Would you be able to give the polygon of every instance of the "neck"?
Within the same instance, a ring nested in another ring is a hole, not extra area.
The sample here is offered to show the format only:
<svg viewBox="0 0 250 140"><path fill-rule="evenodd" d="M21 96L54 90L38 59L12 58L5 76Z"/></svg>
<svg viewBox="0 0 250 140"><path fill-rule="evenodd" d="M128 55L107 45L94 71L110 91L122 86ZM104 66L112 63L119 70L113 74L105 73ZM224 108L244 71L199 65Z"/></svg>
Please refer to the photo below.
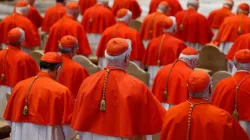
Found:
<svg viewBox="0 0 250 140"><path fill-rule="evenodd" d="M232 10L231 6L225 4L224 3L223 8L226 8Z"/></svg>
<svg viewBox="0 0 250 140"><path fill-rule="evenodd" d="M54 79L56 79L56 73L48 70L46 69L41 69L41 72L47 73Z"/></svg>
<svg viewBox="0 0 250 140"><path fill-rule="evenodd" d="M114 68L121 69L125 71L126 67L125 69L125 66L123 66L115 64L111 64L109 63L107 67L110 68Z"/></svg>
<svg viewBox="0 0 250 140"><path fill-rule="evenodd" d="M193 6L194 5L190 5L186 8L190 9L194 9L193 10L197 11L197 7Z"/></svg>
<svg viewBox="0 0 250 140"><path fill-rule="evenodd" d="M62 53L62 56L65 56L71 58L73 57L73 54L71 53Z"/></svg>

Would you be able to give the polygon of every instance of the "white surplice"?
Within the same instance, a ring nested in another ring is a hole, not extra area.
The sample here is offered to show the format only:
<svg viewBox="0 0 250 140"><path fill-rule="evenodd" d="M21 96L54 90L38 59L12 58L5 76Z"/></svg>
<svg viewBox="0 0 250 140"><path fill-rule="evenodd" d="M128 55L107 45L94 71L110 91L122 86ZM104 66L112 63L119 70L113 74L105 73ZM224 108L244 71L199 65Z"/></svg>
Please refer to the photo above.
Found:
<svg viewBox="0 0 250 140"><path fill-rule="evenodd" d="M92 55L95 56L96 56L96 52L98 47L98 44L100 40L101 36L101 34L89 33L87 35L88 41L91 47L92 51Z"/></svg>
<svg viewBox="0 0 250 140"><path fill-rule="evenodd" d="M175 106L174 105L166 103L161 103L161 104L165 109L167 112L171 107Z"/></svg>
<svg viewBox="0 0 250 140"><path fill-rule="evenodd" d="M12 91L11 87L5 86L0 86L0 119L4 118L3 117L4 112L7 104L7 100L6 95L7 93L11 93L11 89Z"/></svg>
<svg viewBox="0 0 250 140"><path fill-rule="evenodd" d="M100 57L98 59L98 66L102 69L104 69L108 64L108 62L106 58ZM137 66L142 67L141 64L141 62L136 60L135 60L131 62L134 62Z"/></svg>
<svg viewBox="0 0 250 140"><path fill-rule="evenodd" d="M163 66L148 66L148 72L150 75L149 84L149 88L152 89L153 84L155 76L156 76L158 72L162 67Z"/></svg>
<svg viewBox="0 0 250 140"><path fill-rule="evenodd" d="M248 121L244 121L240 120L239 123L244 130L245 130L248 135L248 136L250 140L250 122Z"/></svg>
<svg viewBox="0 0 250 140"><path fill-rule="evenodd" d="M150 41L151 40L143 40L143 44L145 49L147 49L148 45Z"/></svg>
<svg viewBox="0 0 250 140"><path fill-rule="evenodd" d="M216 28L212 28L212 31L214 35L212 39L212 40L216 40L218 33L218 29Z"/></svg>
<svg viewBox="0 0 250 140"><path fill-rule="evenodd" d="M220 51L224 53L226 56L233 45L233 42L221 42L219 47Z"/></svg>
<svg viewBox="0 0 250 140"><path fill-rule="evenodd" d="M39 125L31 123L23 122L25 123L13 122L9 122L9 124L11 127L11 140L71 140L75 139L76 135L77 135L77 131L73 130L70 126L71 125L65 125L49 126Z"/></svg>
<svg viewBox="0 0 250 140"><path fill-rule="evenodd" d="M197 43L185 42L186 46L191 47L192 47L196 50L199 51L205 46L199 43Z"/></svg>

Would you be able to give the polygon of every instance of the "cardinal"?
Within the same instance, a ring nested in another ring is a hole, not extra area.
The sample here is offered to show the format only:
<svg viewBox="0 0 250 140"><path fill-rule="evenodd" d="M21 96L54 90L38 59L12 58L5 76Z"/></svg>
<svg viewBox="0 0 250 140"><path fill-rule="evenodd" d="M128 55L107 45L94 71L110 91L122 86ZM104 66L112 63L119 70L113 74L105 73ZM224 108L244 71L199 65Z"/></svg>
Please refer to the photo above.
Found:
<svg viewBox="0 0 250 140"><path fill-rule="evenodd" d="M78 91L82 82L89 76L89 74L86 69L76 62L72 60L72 57L74 57L76 53L76 51L78 47L78 41L75 37L68 35L66 36L64 36L60 41L60 48L63 65L62 66L62 71L58 79L58 82L65 86L69 88L72 93L73 97L76 98L77 96Z"/></svg>
<svg viewBox="0 0 250 140"><path fill-rule="evenodd" d="M175 14L183 10L181 5L180 4L178 0L152 0L150 1L149 14L156 12L154 11L157 11L157 8L159 4L163 1L167 1L165 2L169 3L171 9L169 13L168 12L168 16L175 16Z"/></svg>
<svg viewBox="0 0 250 140"><path fill-rule="evenodd" d="M0 83L0 118L4 118L3 117L4 110L7 104L6 95L6 93L11 93L12 90L17 83L23 80L31 77L36 75L38 73L39 69L35 61L32 57L25 53L21 50L21 45L24 41L25 39L25 35L24 31L20 28L14 28L9 31L7 38L8 38L8 43L6 48L0 51L0 72L1 76Z"/></svg>
<svg viewBox="0 0 250 140"><path fill-rule="evenodd" d="M216 40L220 42L220 50L226 55L232 46L234 42L239 36L243 34L250 33L250 18L248 17L249 11L249 5L246 3L242 3L238 6L237 11L237 15L226 18L220 27L219 30Z"/></svg>
<svg viewBox="0 0 250 140"><path fill-rule="evenodd" d="M115 16L119 10L123 8L126 9L130 10L132 13L132 19L135 19L141 16L142 11L140 6L137 0L114 0L114 3L112 7L112 11Z"/></svg>
<svg viewBox="0 0 250 140"><path fill-rule="evenodd" d="M143 24L142 22L140 34L142 39L143 39L144 47L147 47L150 40L163 34L163 28L159 26L157 26L157 24L160 20L165 18L167 14L170 10L169 4L166 2L164 1L160 3L157 9L157 11L151 14L147 15L144 19Z"/></svg>
<svg viewBox="0 0 250 140"><path fill-rule="evenodd" d="M25 34L25 40L23 44L22 45L22 50L28 53L33 50L40 45L40 37L37 28L33 24L27 17L29 10L29 5L27 2L23 1L19 1L16 5L15 8L15 12L12 14L4 18L0 24L0 31L1 29L0 36L0 43L2 44L2 48L5 48L8 41L8 32L13 28L18 27L24 30Z"/></svg>
<svg viewBox="0 0 250 140"><path fill-rule="evenodd" d="M179 57L174 63L167 65L160 69L156 76L154 80L152 91L153 93L159 101L164 107L167 111L171 106L177 105L183 102L188 99L189 95L188 96L187 81L188 79L193 70L196 66L198 62L199 56L198 52L193 48L192 47L188 47L183 50L182 51Z"/></svg>
<svg viewBox="0 0 250 140"><path fill-rule="evenodd" d="M173 63L179 56L182 50L186 48L186 47L185 43L181 40L175 37L174 36L175 29L176 25L175 17L166 17L158 22L161 24L157 26L162 26L164 31L164 34L158 37L151 40L146 50L145 56L144 57L143 64L148 66L148 71L150 75L149 86L151 88L152 88L153 82L156 75L162 66L164 66Z"/></svg>
<svg viewBox="0 0 250 140"><path fill-rule="evenodd" d="M164 120L164 124L163 129L161 133L161 140L221 140L248 140L247 134L244 131L239 124L229 113L224 110L214 106L209 103L209 100L211 96L212 86L212 81L209 75L205 72L199 70L191 73L188 79L187 83L187 87L189 92L190 98L180 104L169 109L166 114Z"/></svg>
<svg viewBox="0 0 250 140"><path fill-rule="evenodd" d="M30 6L30 7L27 18L31 20L30 21L38 28L41 27L42 21L43 23L43 18L38 11L34 6L34 4L35 0L27 0L25 1L29 1L28 2Z"/></svg>
<svg viewBox="0 0 250 140"><path fill-rule="evenodd" d="M85 10L86 10L91 7L95 5L97 2L97 0L79 0L79 4L82 16L84 14Z"/></svg>
<svg viewBox="0 0 250 140"><path fill-rule="evenodd" d="M79 47L77 51L77 54L87 56L91 54L91 49L89 45L87 37L83 26L79 23L76 20L80 12L80 9L78 3L74 2L69 2L66 8L67 10L67 14L53 25L49 34L49 36L45 46L45 53L48 52L59 52L59 43L61 38L66 35L71 35L77 38L79 45Z"/></svg>
<svg viewBox="0 0 250 140"><path fill-rule="evenodd" d="M141 62L143 59L144 54L145 50L142 41L138 32L130 27L129 28L130 19L131 21L132 12L127 9L120 9L117 14L116 17L117 23L114 25L106 29L103 33L100 40L97 51L98 62L98 66L102 68L104 68L107 66L107 62L104 56L107 44L110 39L117 37L131 40L132 46L132 51L130 56L130 60L134 62L139 66L141 66Z"/></svg>
<svg viewBox="0 0 250 140"><path fill-rule="evenodd" d="M232 0L224 0L223 5L223 7L219 9L214 10L209 14L208 19L208 23L209 25L212 29L214 34L213 39L214 40L216 39L218 32L219 29L221 25L226 17L232 16L234 15L232 11L231 11L234 5L234 1Z"/></svg>
<svg viewBox="0 0 250 140"><path fill-rule="evenodd" d="M247 133L250 139L250 110L248 107L250 104L249 100L250 100L249 96L250 92L249 84L250 80L250 72L249 74L250 67L249 62L250 64L250 50L248 49L244 49L237 51L235 54L235 65L237 69L237 72L231 77L224 79L218 83L215 89L211 102L214 105L225 110L233 116L239 122L242 127Z"/></svg>
<svg viewBox="0 0 250 140"><path fill-rule="evenodd" d="M64 0L56 0L56 4L54 6L50 7L46 10L44 18L42 23L41 30L44 32L50 33L49 32L52 26L66 14L65 2Z"/></svg>
<svg viewBox="0 0 250 140"><path fill-rule="evenodd" d="M82 22L82 26L83 24L85 30L87 33L88 40L91 46L92 50L92 55L96 56L96 51L98 46L99 40L100 42L101 35L104 31L107 28L115 24L116 23L115 18L115 17L110 9L107 8L109 0L98 0L98 3L92 7L86 10L83 16Z"/></svg>
<svg viewBox="0 0 250 140"><path fill-rule="evenodd" d="M129 64L129 56L132 50L131 44L128 40L120 38L113 38L108 42L106 51L104 53L109 65L99 72L87 78L82 84L78 93L74 110L72 122L72 127L79 132L80 140L90 140L113 139L117 140L132 139L140 140L143 139L149 140L153 138L147 135L155 134L161 131L162 127L162 119L165 114L165 110L150 91L147 86L137 79L127 74L125 70Z"/></svg>
<svg viewBox="0 0 250 140"><path fill-rule="evenodd" d="M205 44L209 43L212 39L213 35L212 29L209 26L206 17L201 14L200 15L197 11L199 7L199 1L197 0L188 0L187 3L187 5L188 9L177 13L175 16L177 21L177 28L176 37L186 42L186 45L189 46L193 47L197 50L199 51L203 48Z"/></svg>

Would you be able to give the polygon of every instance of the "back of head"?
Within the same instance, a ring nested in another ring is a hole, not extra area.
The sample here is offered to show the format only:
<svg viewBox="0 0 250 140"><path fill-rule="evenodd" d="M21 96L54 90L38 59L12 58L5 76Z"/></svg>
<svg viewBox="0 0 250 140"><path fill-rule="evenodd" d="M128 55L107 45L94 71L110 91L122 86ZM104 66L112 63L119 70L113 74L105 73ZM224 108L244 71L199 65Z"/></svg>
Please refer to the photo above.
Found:
<svg viewBox="0 0 250 140"><path fill-rule="evenodd" d="M97 3L100 3L106 6L108 6L109 2L109 0L97 0Z"/></svg>
<svg viewBox="0 0 250 140"><path fill-rule="evenodd" d="M15 28L11 29L8 33L8 44L13 45L11 46L16 46L20 47L24 41L25 39L25 34L24 30L21 30L23 29L16 27L18 28Z"/></svg>
<svg viewBox="0 0 250 140"><path fill-rule="evenodd" d="M131 44L130 40L126 39L118 38L113 38L108 42L106 51L105 52L105 57L108 61L108 65L111 66L115 66L125 68L127 67L129 63L129 59L131 51L132 51Z"/></svg>
<svg viewBox="0 0 250 140"><path fill-rule="evenodd" d="M209 99L211 94L212 89L211 84L211 79L208 73L205 72L201 70L196 70L198 71L193 71L190 76L187 83L188 83L188 88L190 97L197 98L202 98Z"/></svg>
<svg viewBox="0 0 250 140"><path fill-rule="evenodd" d="M18 2L15 7L15 8L16 13L23 14L21 15L27 16L29 11L30 6L28 2L23 0L22 0L18 1Z"/></svg>
<svg viewBox="0 0 250 140"><path fill-rule="evenodd" d="M116 20L119 21L126 22L128 25L130 23L132 16L132 12L127 9L122 8L122 9L119 10L116 15Z"/></svg>
<svg viewBox="0 0 250 140"><path fill-rule="evenodd" d="M64 0L56 0L57 3L64 3L66 1Z"/></svg>
<svg viewBox="0 0 250 140"><path fill-rule="evenodd" d="M70 35L67 35L63 37L62 38L60 41L60 45L59 43L60 50L62 54L69 54L73 56L74 56L78 47L78 41L75 37Z"/></svg>
<svg viewBox="0 0 250 140"><path fill-rule="evenodd" d="M234 5L234 1L232 0L224 0L223 5L224 7L228 7L228 8L232 9Z"/></svg>
<svg viewBox="0 0 250 140"><path fill-rule="evenodd" d="M40 69L43 71L52 72L57 70L62 64L62 60L60 55L55 52L47 52L49 53L45 53L41 58L40 63Z"/></svg>
<svg viewBox="0 0 250 140"><path fill-rule="evenodd" d="M188 47L183 50L182 51L179 57L179 59L183 61L192 69L193 69L197 66L199 58L199 54L198 53L195 49L191 47Z"/></svg>
<svg viewBox="0 0 250 140"><path fill-rule="evenodd" d="M198 10L199 6L199 0L187 0L187 7L190 8L195 8L193 9Z"/></svg>
<svg viewBox="0 0 250 140"><path fill-rule="evenodd" d="M167 3L169 2L163 1L158 5L157 10L157 11L161 12L165 14L169 14L168 13L171 9L169 4Z"/></svg>
<svg viewBox="0 0 250 140"><path fill-rule="evenodd" d="M68 15L75 19L76 21L80 13L80 7L78 3L76 2L69 2L66 7L66 9L67 15Z"/></svg>
<svg viewBox="0 0 250 140"><path fill-rule="evenodd" d="M241 70L250 71L250 50L248 49L244 49L237 51L235 54L235 59L234 63L237 69L237 70Z"/></svg>
<svg viewBox="0 0 250 140"><path fill-rule="evenodd" d="M172 16L168 17L166 17L160 20L159 22L159 26L162 27L164 32L173 33L175 33L176 29L175 31L176 25L176 18Z"/></svg>
<svg viewBox="0 0 250 140"><path fill-rule="evenodd" d="M250 11L249 5L246 3L242 3L238 6L237 10L237 14L242 13L246 15L250 14L249 13L249 9Z"/></svg>

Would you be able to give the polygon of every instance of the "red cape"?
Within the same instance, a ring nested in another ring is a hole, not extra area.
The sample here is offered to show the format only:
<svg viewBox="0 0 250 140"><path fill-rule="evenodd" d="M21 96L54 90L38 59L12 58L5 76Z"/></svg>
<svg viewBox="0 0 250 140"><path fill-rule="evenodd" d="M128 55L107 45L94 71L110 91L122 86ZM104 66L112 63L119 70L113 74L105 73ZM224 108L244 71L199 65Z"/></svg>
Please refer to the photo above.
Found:
<svg viewBox="0 0 250 140"><path fill-rule="evenodd" d="M55 23L51 29L50 34L49 32L49 37L46 43L45 49L45 53L48 52L57 52L59 51L58 42L63 36L67 35L71 35L77 38L79 46L79 49L77 50L77 54L83 55L87 55L86 56L91 54L91 50L86 34L82 25L67 15L64 16L64 17Z"/></svg>
<svg viewBox="0 0 250 140"><path fill-rule="evenodd" d="M170 77L167 84L167 78L169 74L169 71L173 64L169 64L169 65L163 67L157 74L154 80L152 91L158 100L163 103L173 104L176 105L181 103L188 99L189 95L188 96L187 81L188 79L193 70L187 66L187 64L180 60L175 64L175 65L173 68L171 74L170 72ZM167 86L168 86L168 98L166 101L164 98L164 91L165 91Z"/></svg>
<svg viewBox="0 0 250 140"><path fill-rule="evenodd" d="M132 19L136 19L136 18L140 17L142 11L138 2L136 1L138 0L115 0L112 8L113 14L116 15L116 14L120 9L125 8L131 11L132 13Z"/></svg>
<svg viewBox="0 0 250 140"><path fill-rule="evenodd" d="M213 33L211 28L209 26L206 17L200 14L196 11L195 10L190 8L190 9L179 12L176 14L177 28L176 37L184 41L189 41L187 42L195 43L206 44L210 42L213 36ZM183 27L182 31L180 31L180 26L182 23Z"/></svg>
<svg viewBox="0 0 250 140"><path fill-rule="evenodd" d="M93 6L97 3L97 0L79 0L79 4L82 16L84 14L85 10Z"/></svg>
<svg viewBox="0 0 250 140"><path fill-rule="evenodd" d="M132 50L130 58L132 60L137 60L142 61L145 52L145 48L144 47L141 39L139 33L135 30L129 27L126 23L122 22L117 22L117 24L110 27L105 30L102 35L98 46L97 53L96 52L97 57L104 57L104 55L108 41L113 38L116 37L124 38L126 39L130 39L132 42Z"/></svg>
<svg viewBox="0 0 250 140"><path fill-rule="evenodd" d="M166 65L174 62L179 56L182 50L186 48L186 46L183 41L176 38L170 34L169 33L165 33L165 34L151 40L147 48L143 63L146 65L150 66L154 65L158 65L157 63L159 55L159 50L160 52L160 65ZM163 38L164 36L164 39L161 47L161 42Z"/></svg>
<svg viewBox="0 0 250 140"><path fill-rule="evenodd" d="M234 15L229 8L225 7L222 8L214 10L209 14L208 19L208 23L211 28L213 28L218 29L221 25L226 17L232 16Z"/></svg>
<svg viewBox="0 0 250 140"><path fill-rule="evenodd" d="M226 57L227 59L232 61L234 60L234 56L236 52L242 49L250 49L250 33L246 34L244 34L238 37L235 41L233 45L228 53Z"/></svg>
<svg viewBox="0 0 250 140"><path fill-rule="evenodd" d="M79 91L74 110L72 122L72 128L79 131L86 132L91 132L97 134L108 136L123 137L128 137L140 135L148 135L157 133L161 131L162 127L162 118L165 114L165 110L149 90L147 86L140 81L133 77L120 70L111 70L108 79L106 93L106 112L100 111L100 104L102 96L103 87L104 83L104 78L106 74L106 70L102 70L102 71L87 78L83 83Z"/></svg>
<svg viewBox="0 0 250 140"><path fill-rule="evenodd" d="M72 93L73 97L76 98L77 96L78 91L82 83L89 75L86 69L84 68L76 62L72 60L73 59L69 56L64 54L62 54L62 59L63 63L62 68L62 72L61 72L59 77L58 82L65 86L69 88L69 89Z"/></svg>
<svg viewBox="0 0 250 140"><path fill-rule="evenodd" d="M54 23L55 23L59 20L66 14L66 10L64 6L62 4L58 3L57 4L51 7L46 10L42 25L41 30L47 32L49 32L51 27L52 27Z"/></svg>
<svg viewBox="0 0 250 140"><path fill-rule="evenodd" d="M82 23L81 23L84 27L85 31L88 33L95 33L100 34L107 28L111 26L116 23L115 18L111 10L104 6L105 5L100 4L96 4L96 5L86 10L83 16Z"/></svg>
<svg viewBox="0 0 250 140"><path fill-rule="evenodd" d="M28 88L34 79L34 77L24 80L18 83L15 87L9 99L4 115L5 120L15 122L28 122L41 125L59 125L70 124L71 122L74 105L74 100L69 90L64 86L56 82L52 78L49 74L44 72L40 72L37 76L42 76L36 80L33 85L30 91L28 98L29 115L27 116L22 114L25 104L25 100Z"/></svg>
<svg viewBox="0 0 250 140"><path fill-rule="evenodd" d="M37 29L30 20L22 15L17 13L14 13L4 18L0 24L0 43L8 44L7 43L8 32L13 28L18 27L22 28L25 32L25 39L24 46L30 48L36 47L40 45L40 37Z"/></svg>
<svg viewBox="0 0 250 140"><path fill-rule="evenodd" d="M250 18L248 16L241 14L237 14L239 15L231 16L226 18L223 23L219 29L219 30L216 41L217 39L220 42L234 42L239 36L238 31L240 24L242 28L242 34L250 33Z"/></svg>
<svg viewBox="0 0 250 140"><path fill-rule="evenodd" d="M202 104L200 105L196 105L193 110L190 124L190 140L248 140L248 136L235 119L229 114L225 111L209 104ZM187 140L188 122L188 115L190 108L190 104L184 102L179 105L173 107L168 110L165 116L163 130L161 134L161 140ZM193 104L202 103L208 101L201 99L193 99L195 98L187 100Z"/></svg>
<svg viewBox="0 0 250 140"><path fill-rule="evenodd" d="M31 77L36 75L39 71L39 69L34 59L30 56L22 51L21 50L20 48L9 45L8 46L8 50L7 55L6 52L7 50L5 49L1 51L0 52L0 74L4 73L4 81L0 80L0 85L4 85L8 86L12 88L19 82L23 80Z"/></svg>
<svg viewBox="0 0 250 140"><path fill-rule="evenodd" d="M211 104L212 104L227 111L231 114L233 113L234 109L235 98L236 86L233 79L230 77L219 82L215 89L214 93L211 100ZM250 97L249 98L250 93L250 89L249 86L250 78L247 78L241 85L238 92L238 106L239 120L250 121L250 110L249 105L250 107L250 101L249 103ZM233 77L234 77L237 83L238 85L240 81L250 73L247 72L237 72Z"/></svg>
<svg viewBox="0 0 250 140"><path fill-rule="evenodd" d="M38 12L36 8L30 5L30 8L27 18L30 19L31 22L38 28L41 26L43 19L39 12Z"/></svg>

